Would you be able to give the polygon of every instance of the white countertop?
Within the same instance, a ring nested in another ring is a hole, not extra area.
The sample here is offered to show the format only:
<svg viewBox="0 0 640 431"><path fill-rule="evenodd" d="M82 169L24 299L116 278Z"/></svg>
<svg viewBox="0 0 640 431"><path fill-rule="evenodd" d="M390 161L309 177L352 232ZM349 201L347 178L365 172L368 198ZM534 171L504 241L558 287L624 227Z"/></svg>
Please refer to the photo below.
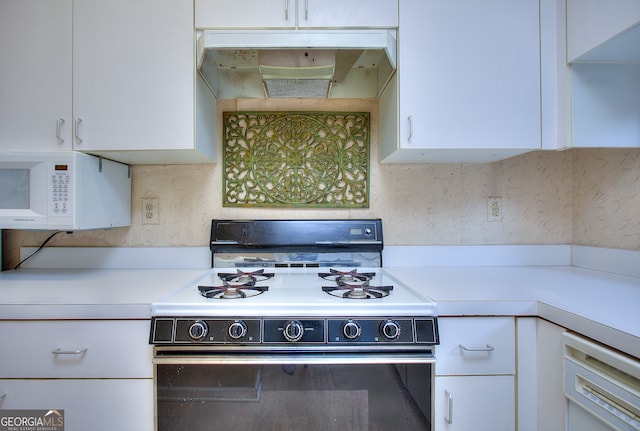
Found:
<svg viewBox="0 0 640 431"><path fill-rule="evenodd" d="M640 358L640 278L619 275L569 266L517 267L403 267L385 268L394 276L434 300L438 305L438 316L474 316L478 315L539 316L636 356Z"/></svg>
<svg viewBox="0 0 640 431"><path fill-rule="evenodd" d="M473 266L465 262L456 262L455 257L446 261L460 264L460 266L416 266L408 267L384 266L389 273L437 302L439 316L501 315L516 316L538 316L612 346L640 358L640 277L619 275L601 270L586 269L566 264L527 266L520 264L509 266ZM106 269L26 269L15 271L0 272L0 319L149 319L151 309L150 305L172 292L190 283L210 268L203 267L186 269L151 268L147 269L112 268ZM631 267L627 273L636 271L637 252L631 252ZM441 257L443 250L438 248L437 252ZM550 249L543 248L544 254Z"/></svg>
<svg viewBox="0 0 640 431"><path fill-rule="evenodd" d="M150 319L151 304L202 275L206 269L26 269L22 270L0 272L0 319Z"/></svg>

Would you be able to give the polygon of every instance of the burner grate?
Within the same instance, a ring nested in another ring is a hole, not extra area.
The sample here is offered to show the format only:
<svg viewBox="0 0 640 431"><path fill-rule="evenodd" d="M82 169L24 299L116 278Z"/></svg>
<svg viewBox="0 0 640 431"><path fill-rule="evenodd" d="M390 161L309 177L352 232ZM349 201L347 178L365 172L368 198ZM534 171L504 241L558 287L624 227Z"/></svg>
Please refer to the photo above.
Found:
<svg viewBox="0 0 640 431"><path fill-rule="evenodd" d="M211 299L238 299L247 298L259 295L267 291L269 286L258 286L253 283L246 283L244 284L226 284L222 286L198 286L198 289L203 297Z"/></svg>
<svg viewBox="0 0 640 431"><path fill-rule="evenodd" d="M222 280L223 286L198 286L201 295L210 299L241 299L259 295L267 291L269 286L258 286L257 283L274 277L274 273L265 273L263 268L252 272L246 272L238 270L234 273L219 273L218 277Z"/></svg>
<svg viewBox="0 0 640 431"><path fill-rule="evenodd" d="M275 273L265 273L263 268L255 271L247 272L238 269L236 273L219 273L218 276L223 282L228 282L255 283L260 281L264 281L274 277Z"/></svg>
<svg viewBox="0 0 640 431"><path fill-rule="evenodd" d="M335 282L336 286L323 286L322 290L330 295L341 298L352 299L378 299L388 296L393 289L393 286L371 286L370 282L375 276L376 272L366 272L360 273L355 269L346 272L332 269L328 273L322 272L317 275L323 279Z"/></svg>
<svg viewBox="0 0 640 431"><path fill-rule="evenodd" d="M357 268L350 271L341 271L334 269L329 269L329 272L321 272L317 274L321 277L326 280L333 281L339 284L344 284L362 282L367 282L373 278L377 274L374 272L357 272Z"/></svg>

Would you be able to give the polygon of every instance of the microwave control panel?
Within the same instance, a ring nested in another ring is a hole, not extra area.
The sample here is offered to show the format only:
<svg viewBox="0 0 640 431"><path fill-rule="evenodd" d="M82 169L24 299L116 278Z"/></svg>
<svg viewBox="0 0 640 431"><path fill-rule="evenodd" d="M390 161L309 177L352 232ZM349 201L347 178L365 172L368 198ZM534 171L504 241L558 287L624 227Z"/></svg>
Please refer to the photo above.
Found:
<svg viewBox="0 0 640 431"><path fill-rule="evenodd" d="M49 216L67 216L71 214L73 203L73 183L72 179L73 173L71 164L51 163L49 175Z"/></svg>

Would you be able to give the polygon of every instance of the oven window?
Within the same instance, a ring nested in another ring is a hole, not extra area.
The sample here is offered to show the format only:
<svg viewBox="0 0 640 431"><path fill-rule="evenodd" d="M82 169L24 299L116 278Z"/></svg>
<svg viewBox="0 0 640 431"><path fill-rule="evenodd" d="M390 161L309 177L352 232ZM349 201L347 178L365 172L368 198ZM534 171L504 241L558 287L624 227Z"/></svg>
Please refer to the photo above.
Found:
<svg viewBox="0 0 640 431"><path fill-rule="evenodd" d="M430 364L356 364L266 365L156 364L156 410L158 431L191 430L242 431L259 430L350 431L379 430L430 430L432 373Z"/></svg>

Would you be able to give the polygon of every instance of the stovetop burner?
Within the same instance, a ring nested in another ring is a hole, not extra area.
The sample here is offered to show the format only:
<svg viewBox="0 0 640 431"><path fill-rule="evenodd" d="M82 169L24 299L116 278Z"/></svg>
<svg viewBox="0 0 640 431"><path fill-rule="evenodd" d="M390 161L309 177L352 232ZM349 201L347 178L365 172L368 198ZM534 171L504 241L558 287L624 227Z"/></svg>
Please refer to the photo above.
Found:
<svg viewBox="0 0 640 431"><path fill-rule="evenodd" d="M347 299L379 299L388 296L393 289L393 286L369 286L368 282L363 284L348 284L346 283L335 286L323 286L322 290L330 295Z"/></svg>
<svg viewBox="0 0 640 431"><path fill-rule="evenodd" d="M198 289L203 297L211 299L239 299L251 297L259 295L267 291L269 286L258 286L253 283L232 284L226 283L222 286L198 286Z"/></svg>
<svg viewBox="0 0 640 431"><path fill-rule="evenodd" d="M373 278L377 274L374 272L364 272L360 273L355 269L348 271L341 271L333 269L330 269L328 273L326 272L321 272L317 274L321 277L326 280L333 281L339 284L351 284L363 282L367 282Z"/></svg>
<svg viewBox="0 0 640 431"><path fill-rule="evenodd" d="M265 273L263 268L258 270L249 272L238 270L234 273L218 273L218 277L222 280L223 286L198 286L201 295L210 299L238 299L256 296L263 293L268 290L268 286L259 286L255 283L273 278L275 273Z"/></svg>
<svg viewBox="0 0 640 431"><path fill-rule="evenodd" d="M246 272L238 269L236 273L226 273L224 272L218 273L218 277L225 282L229 282L254 283L266 280L274 277L275 273L265 273L263 269L259 269L254 271Z"/></svg>
<svg viewBox="0 0 640 431"><path fill-rule="evenodd" d="M335 282L337 286L323 286L322 290L330 295L347 299L378 299L388 296L393 289L393 286L371 286L370 282L375 276L376 272L364 272L360 273L355 269L345 272L333 269L328 273L317 273L321 278Z"/></svg>

